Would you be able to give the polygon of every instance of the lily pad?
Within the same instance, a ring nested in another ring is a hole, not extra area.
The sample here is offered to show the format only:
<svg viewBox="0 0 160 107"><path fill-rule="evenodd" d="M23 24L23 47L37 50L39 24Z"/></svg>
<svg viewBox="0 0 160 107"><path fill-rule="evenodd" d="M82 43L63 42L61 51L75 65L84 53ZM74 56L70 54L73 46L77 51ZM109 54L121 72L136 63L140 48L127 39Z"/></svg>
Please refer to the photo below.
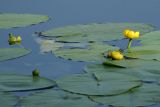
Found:
<svg viewBox="0 0 160 107"><path fill-rule="evenodd" d="M6 93L0 92L0 97L1 95L0 99L1 103L1 107L14 107L12 106L16 105L17 101L18 103L18 98L17 97L10 94L11 93Z"/></svg>
<svg viewBox="0 0 160 107"><path fill-rule="evenodd" d="M14 27L23 27L34 24L38 24L38 23L47 21L48 20L48 16L40 15L28 14L24 14L8 13L4 13L2 14L1 12L0 17L0 28L6 29Z"/></svg>
<svg viewBox="0 0 160 107"><path fill-rule="evenodd" d="M66 92L59 90L49 90L39 93L34 94L25 98L22 98L20 102L21 105L25 107L36 107L34 106L43 107L95 107L96 105L97 104L88 99L88 97L81 95L74 94Z"/></svg>
<svg viewBox="0 0 160 107"><path fill-rule="evenodd" d="M143 36L139 39L141 39L141 43L144 45L156 45L154 44L159 45L160 45L160 41L159 43L160 39L160 38L159 34L160 36L160 31L152 31L154 32L147 33Z"/></svg>
<svg viewBox="0 0 160 107"><path fill-rule="evenodd" d="M146 33L154 30L155 28L152 26L147 24L131 23L106 23L102 24L93 23L89 24L83 25L78 25L68 26L60 28L55 28L45 32L42 32L43 37L44 36L51 37L57 37L57 41L66 42L85 42L102 41L108 41L116 39L120 39L123 38L123 33L122 33L124 29L130 29L137 30L141 32L141 34L145 34Z"/></svg>
<svg viewBox="0 0 160 107"><path fill-rule="evenodd" d="M103 64L103 65L116 67L125 68L135 68L139 69L150 70L154 69L155 70L159 70L160 62L160 61L153 60L149 60L137 59L130 59L118 60L114 60L106 59L106 60Z"/></svg>
<svg viewBox="0 0 160 107"><path fill-rule="evenodd" d="M150 44L141 46L133 47L129 50L128 51L125 55L128 57L134 58L147 59L155 59L160 61L160 50L159 46L160 48L160 43L159 45L157 44L156 44L152 45L154 44L150 45L148 45Z"/></svg>
<svg viewBox="0 0 160 107"><path fill-rule="evenodd" d="M49 88L53 87L55 84L55 82L51 80L45 78L39 77L35 77L22 75L10 74L0 74L0 91L24 91L35 90Z"/></svg>
<svg viewBox="0 0 160 107"><path fill-rule="evenodd" d="M138 78L142 81L147 82L151 82L160 83L160 70L157 69L159 68L155 69L153 68L155 67L151 68L149 69L151 70L136 68L138 67L132 68L119 68L115 67L105 66L101 64L91 64L89 65L88 65L84 68L85 72L92 74L98 75L99 74L106 75L109 73L107 72L112 72L117 73L126 74L134 76ZM147 69L147 66L146 67Z"/></svg>
<svg viewBox="0 0 160 107"><path fill-rule="evenodd" d="M24 56L30 53L31 51L27 49L23 48L0 48L0 61L3 61L13 59Z"/></svg>
<svg viewBox="0 0 160 107"><path fill-rule="evenodd" d="M63 49L57 50L54 52L52 53L59 57L62 57L66 59L70 59L76 61L85 61L89 62L94 61L103 61L105 59L103 55L103 53L109 50L116 50L119 48L112 46L111 46L104 44L98 43L100 44L96 43L90 43L88 49L70 48L72 49Z"/></svg>
<svg viewBox="0 0 160 107"><path fill-rule="evenodd" d="M131 89L141 85L141 82L136 77L125 74L116 73L112 72L108 72L110 73L102 75L100 74L95 75L83 74L77 74L61 78L56 81L59 87L64 90L71 92L88 95L114 95L123 93Z"/></svg>
<svg viewBox="0 0 160 107"><path fill-rule="evenodd" d="M38 38L37 41L38 44L39 42L40 46L40 51L43 53L45 53L57 50L62 47L63 47L63 43L59 43L54 40L50 40L42 39Z"/></svg>
<svg viewBox="0 0 160 107"><path fill-rule="evenodd" d="M156 104L160 102L160 87L159 85L151 84L142 84L144 85L140 87L133 90L133 91L123 94L112 96L102 96L104 97L96 96L92 96L90 97L92 100L100 103L112 105L118 107L135 107L146 106Z"/></svg>

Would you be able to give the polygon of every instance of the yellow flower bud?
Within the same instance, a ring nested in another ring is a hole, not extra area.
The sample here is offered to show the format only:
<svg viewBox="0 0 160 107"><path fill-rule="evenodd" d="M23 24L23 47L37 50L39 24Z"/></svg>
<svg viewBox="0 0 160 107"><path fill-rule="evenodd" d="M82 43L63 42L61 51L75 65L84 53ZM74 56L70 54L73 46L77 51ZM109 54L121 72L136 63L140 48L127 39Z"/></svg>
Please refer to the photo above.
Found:
<svg viewBox="0 0 160 107"><path fill-rule="evenodd" d="M121 53L117 51L113 51L111 55L112 57L112 59L117 60L122 60L124 57Z"/></svg>
<svg viewBox="0 0 160 107"><path fill-rule="evenodd" d="M108 54L108 56L106 57L114 59L115 60L122 60L124 57L121 53L120 51L109 51Z"/></svg>
<svg viewBox="0 0 160 107"><path fill-rule="evenodd" d="M19 35L16 39L16 42L21 42L22 39Z"/></svg>

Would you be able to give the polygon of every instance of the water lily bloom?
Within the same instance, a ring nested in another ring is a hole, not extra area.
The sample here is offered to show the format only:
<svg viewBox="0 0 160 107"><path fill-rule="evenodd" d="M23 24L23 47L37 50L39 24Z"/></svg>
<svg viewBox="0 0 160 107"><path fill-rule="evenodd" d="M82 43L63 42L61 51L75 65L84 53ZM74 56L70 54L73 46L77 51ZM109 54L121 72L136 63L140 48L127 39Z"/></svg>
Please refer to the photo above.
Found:
<svg viewBox="0 0 160 107"><path fill-rule="evenodd" d="M124 57L121 53L120 51L111 51L109 52L108 53L108 57L113 59L116 60L122 60Z"/></svg>
<svg viewBox="0 0 160 107"><path fill-rule="evenodd" d="M125 37L129 39L128 45L127 48L129 49L131 47L132 39L136 39L139 38L140 33L138 31L134 31L127 29L126 30L125 29L123 33Z"/></svg>
<svg viewBox="0 0 160 107"><path fill-rule="evenodd" d="M125 30L124 31L124 36L127 38L131 39L135 39L139 38L140 33L137 31L136 32L128 29L127 29Z"/></svg>

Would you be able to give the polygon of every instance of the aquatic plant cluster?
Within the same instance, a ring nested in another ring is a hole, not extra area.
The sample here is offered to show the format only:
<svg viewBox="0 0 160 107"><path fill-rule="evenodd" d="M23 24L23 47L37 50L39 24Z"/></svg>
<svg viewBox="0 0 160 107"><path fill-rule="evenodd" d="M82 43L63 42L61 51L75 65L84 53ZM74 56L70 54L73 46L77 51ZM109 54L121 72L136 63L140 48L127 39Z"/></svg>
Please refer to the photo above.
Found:
<svg viewBox="0 0 160 107"><path fill-rule="evenodd" d="M23 107L34 107L38 105L38 107L94 107L99 104L105 104L117 107L133 107L146 106L160 103L160 47L159 49L160 32L154 27L148 24L130 23L102 23L104 24L90 23L92 24L78 25L73 25L59 28L55 28L44 32L36 33L40 36L50 38L50 40L46 40L44 37L37 41L40 44L41 52L52 52L53 55L63 58L67 60L89 62L91 64L86 65L82 74L75 74L51 80L40 76L40 72L37 68L33 70L32 75L8 74L0 74L0 99L2 107L11 107L18 103ZM0 14L0 28L5 29L16 27L22 27L47 21L49 19L47 16L26 14L4 14ZM32 51L23 47L15 48L0 48L0 61L13 60L28 54ZM24 39L9 32L9 36L8 41L10 45L20 44ZM12 92L32 91L37 90L30 95L19 99ZM120 41L129 40L124 49L116 45L110 44L105 41ZM141 46L132 46L133 39L137 39L140 40ZM19 17L21 21L17 20ZM55 89L52 87L59 87Z"/></svg>

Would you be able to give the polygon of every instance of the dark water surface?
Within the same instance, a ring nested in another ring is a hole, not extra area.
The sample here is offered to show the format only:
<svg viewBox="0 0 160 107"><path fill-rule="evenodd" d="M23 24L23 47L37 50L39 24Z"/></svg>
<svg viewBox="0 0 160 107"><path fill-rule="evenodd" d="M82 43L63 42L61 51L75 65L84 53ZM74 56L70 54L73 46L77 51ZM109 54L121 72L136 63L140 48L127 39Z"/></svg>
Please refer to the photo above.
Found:
<svg viewBox="0 0 160 107"><path fill-rule="evenodd" d="M61 76L68 75L75 73L79 73L83 72L83 68L86 63L82 62L77 62L69 61L54 57L51 53L43 54L40 53L39 45L36 42L36 37L32 34L37 31L44 31L53 28L61 27L69 25L81 24L85 24L95 22L99 23L114 22L128 22L143 23L152 24L160 28L160 13L159 15L160 7L160 0L0 0L0 12L5 13L26 13L41 14L48 15L52 19L47 22L32 26L20 28L7 29L0 29L0 37L1 35L0 44L0 48L5 47L10 47L7 42L8 38L8 33L20 34L23 40L22 43L23 46L32 50L32 53L24 57L18 59L6 61L4 62L0 62L0 72L25 74L30 75L33 69L37 68L41 71L41 75L48 78L53 79L57 78ZM151 106L154 107L160 107L160 106Z"/></svg>

